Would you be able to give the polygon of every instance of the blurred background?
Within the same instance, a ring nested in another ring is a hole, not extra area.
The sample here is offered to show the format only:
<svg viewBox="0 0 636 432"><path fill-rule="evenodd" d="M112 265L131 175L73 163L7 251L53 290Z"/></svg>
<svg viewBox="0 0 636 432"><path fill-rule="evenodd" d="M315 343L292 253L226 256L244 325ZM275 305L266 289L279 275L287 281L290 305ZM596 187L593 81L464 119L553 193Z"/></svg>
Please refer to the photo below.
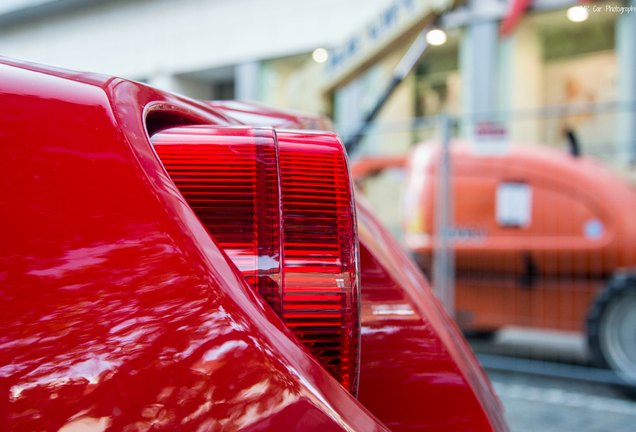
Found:
<svg viewBox="0 0 636 432"><path fill-rule="evenodd" d="M107 0L5 0L0 3L0 54L76 70L121 76L198 99L236 99L327 115L347 145L357 184L376 211L428 275L448 309L469 337L505 404L513 430L632 430L636 420L635 388L624 385L636 379L636 107L636 0L608 1L538 0Z"/></svg>

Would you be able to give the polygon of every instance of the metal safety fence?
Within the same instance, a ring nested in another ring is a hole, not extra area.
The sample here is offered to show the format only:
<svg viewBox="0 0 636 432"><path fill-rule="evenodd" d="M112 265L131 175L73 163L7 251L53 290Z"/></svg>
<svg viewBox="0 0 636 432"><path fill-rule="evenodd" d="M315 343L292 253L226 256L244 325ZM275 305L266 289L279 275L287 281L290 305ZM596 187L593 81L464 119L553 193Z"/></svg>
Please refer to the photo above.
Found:
<svg viewBox="0 0 636 432"><path fill-rule="evenodd" d="M432 282L432 286L460 327L473 338L475 349L486 367L621 385L628 389L636 382L636 159L636 102L616 102L547 107L533 110L481 113L477 115L443 115L388 122L375 122L351 158L355 179L382 219L399 238Z"/></svg>

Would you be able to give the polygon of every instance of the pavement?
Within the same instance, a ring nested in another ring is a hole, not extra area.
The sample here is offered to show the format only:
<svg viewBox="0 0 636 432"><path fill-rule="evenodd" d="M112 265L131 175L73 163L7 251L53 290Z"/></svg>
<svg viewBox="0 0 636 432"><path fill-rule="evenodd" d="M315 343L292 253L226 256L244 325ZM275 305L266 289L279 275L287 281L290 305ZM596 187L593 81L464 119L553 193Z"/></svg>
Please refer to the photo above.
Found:
<svg viewBox="0 0 636 432"><path fill-rule="evenodd" d="M505 408L505 414L512 432L530 432L534 431L547 432L553 431L600 432L610 431L617 432L636 432L636 401L626 398L617 390L603 384L585 385L575 382L514 373L494 372L490 371L489 375L496 391Z"/></svg>
<svg viewBox="0 0 636 432"><path fill-rule="evenodd" d="M486 369L505 408L507 418L512 432L555 431L593 432L597 431L636 432L636 400L630 399L613 385L582 379L566 379L559 375L559 371L564 371L563 375L578 376L568 370L585 371L590 364L583 334L568 332L555 332L518 328L508 328L501 331L490 341L468 339L479 356L502 358L513 366L510 371L503 368ZM532 369L533 362L527 359L540 361L548 367ZM544 370L552 371L551 375L540 373ZM523 371L527 363L532 367L527 371Z"/></svg>

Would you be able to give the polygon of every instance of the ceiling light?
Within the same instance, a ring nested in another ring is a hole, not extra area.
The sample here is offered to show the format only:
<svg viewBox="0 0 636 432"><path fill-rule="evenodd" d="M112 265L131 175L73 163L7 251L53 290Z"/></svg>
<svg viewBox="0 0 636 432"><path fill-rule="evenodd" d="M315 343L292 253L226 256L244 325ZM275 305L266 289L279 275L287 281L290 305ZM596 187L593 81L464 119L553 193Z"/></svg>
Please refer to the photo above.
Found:
<svg viewBox="0 0 636 432"><path fill-rule="evenodd" d="M426 35L426 41L431 45L437 46L442 45L447 41L447 35L442 29L438 28L432 28Z"/></svg>
<svg viewBox="0 0 636 432"><path fill-rule="evenodd" d="M572 6L567 11L567 17L570 21L575 22L582 22L587 20L589 16L588 8L585 6Z"/></svg>
<svg viewBox="0 0 636 432"><path fill-rule="evenodd" d="M329 56L329 55L328 51L324 48L318 48L313 51L312 56L313 60L318 63L322 63L326 62Z"/></svg>

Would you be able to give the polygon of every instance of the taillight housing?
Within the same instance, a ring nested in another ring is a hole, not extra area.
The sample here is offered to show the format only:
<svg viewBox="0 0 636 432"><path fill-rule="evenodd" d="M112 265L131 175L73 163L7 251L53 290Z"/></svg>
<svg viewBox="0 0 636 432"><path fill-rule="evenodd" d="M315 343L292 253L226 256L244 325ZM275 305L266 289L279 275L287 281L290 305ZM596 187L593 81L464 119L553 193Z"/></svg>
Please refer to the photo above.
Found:
<svg viewBox="0 0 636 432"><path fill-rule="evenodd" d="M251 284L296 335L337 379L352 393L357 392L357 373L360 336L358 302L359 293L358 256L355 209L346 155L341 143L334 134L300 131L276 131L269 128L189 126L164 131L152 137L152 143L166 170L183 196L210 234Z"/></svg>

